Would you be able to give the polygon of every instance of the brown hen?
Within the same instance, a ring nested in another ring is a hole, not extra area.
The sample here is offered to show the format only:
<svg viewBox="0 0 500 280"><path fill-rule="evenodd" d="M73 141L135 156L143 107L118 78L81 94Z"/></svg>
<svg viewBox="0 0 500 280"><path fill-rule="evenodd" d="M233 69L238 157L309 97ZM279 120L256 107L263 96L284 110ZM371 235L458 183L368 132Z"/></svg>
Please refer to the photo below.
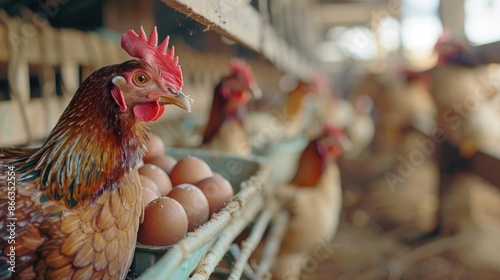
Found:
<svg viewBox="0 0 500 280"><path fill-rule="evenodd" d="M1 240L0 252L5 257L15 251L15 266L8 266L14 279L125 279L133 257L137 232L143 210L142 193L137 168L144 154L148 137L148 122L158 119L164 111L166 104L173 104L189 111L191 107L189 99L180 91L182 87L182 73L172 48L167 54L168 38L158 47L156 28L151 34L149 40L141 27L140 36L130 30L122 36L122 46L127 53L136 59L101 68L88 77L77 91L45 143L39 148L0 148L0 167L14 169L16 185L13 190L3 185L0 189L0 228L5 229L11 218L15 219L15 238L10 239L5 234ZM6 182L7 171L0 174L0 181ZM15 201L15 210L8 208L11 201Z"/></svg>

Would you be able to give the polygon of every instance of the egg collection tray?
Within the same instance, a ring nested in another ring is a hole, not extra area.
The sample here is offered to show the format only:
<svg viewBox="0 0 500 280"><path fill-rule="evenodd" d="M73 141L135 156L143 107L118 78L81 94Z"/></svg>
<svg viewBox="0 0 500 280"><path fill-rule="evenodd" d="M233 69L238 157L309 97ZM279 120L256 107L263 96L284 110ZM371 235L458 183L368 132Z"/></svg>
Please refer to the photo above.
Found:
<svg viewBox="0 0 500 280"><path fill-rule="evenodd" d="M235 194L222 210L212 216L210 220L172 246L149 246L137 244L133 261L127 279L188 279L192 274L192 279L207 279L228 250L239 233L254 220L259 227L253 226L252 234L256 228L258 232L252 238L261 237L278 207L267 207L263 189L264 181L267 176L267 170L264 158L256 156L244 157L234 156L222 153L204 150L177 148L179 149L167 149L166 153L174 158L179 159L189 155L198 157L207 162L214 172L221 174L230 182L233 187ZM252 248L244 248L241 252L240 260L235 262L232 274L240 274L244 273L246 261L250 255L246 251ZM260 212L260 216L256 218Z"/></svg>

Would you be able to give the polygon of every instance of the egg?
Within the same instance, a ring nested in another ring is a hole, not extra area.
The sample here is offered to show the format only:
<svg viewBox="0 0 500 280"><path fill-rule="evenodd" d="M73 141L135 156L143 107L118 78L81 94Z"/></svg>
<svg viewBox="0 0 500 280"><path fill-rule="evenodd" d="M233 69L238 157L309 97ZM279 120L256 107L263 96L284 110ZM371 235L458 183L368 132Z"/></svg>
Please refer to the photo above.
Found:
<svg viewBox="0 0 500 280"><path fill-rule="evenodd" d="M157 185L160 195L160 196L164 196L168 194L172 189L172 184L169 177L165 171L164 171L160 168L154 165L150 164L146 164L138 170L139 174L149 178L150 179Z"/></svg>
<svg viewBox="0 0 500 280"><path fill-rule="evenodd" d="M216 173L214 176L204 179L200 181L195 184L204 194L208 200L210 211L210 216L215 213L221 210L224 206L234 195L234 191L231 185L228 180Z"/></svg>
<svg viewBox="0 0 500 280"><path fill-rule="evenodd" d="M139 175L140 180L142 188L148 189L152 191L153 193L157 194L157 198L158 197L160 196L160 192L157 185L156 184L153 180L148 177L141 175Z"/></svg>
<svg viewBox="0 0 500 280"><path fill-rule="evenodd" d="M139 227L137 238L138 242L145 245L162 246L167 246L172 245L179 241L186 235L188 227L188 222L187 215L181 204L172 198L166 197L161 197L154 200L145 207L144 214L144 221Z"/></svg>
<svg viewBox="0 0 500 280"><path fill-rule="evenodd" d="M179 202L183 207L186 212L188 220L188 231L193 231L199 226L203 224L208 220L209 216L209 204L207 199L201 190L195 186L190 184L180 184L174 188L168 195L168 197L172 198Z"/></svg>
<svg viewBox="0 0 500 280"><path fill-rule="evenodd" d="M147 159L146 162L147 163L155 165L159 167L167 173L167 174L171 172L172 168L177 164L177 159L176 161L173 157L164 154L150 159Z"/></svg>
<svg viewBox="0 0 500 280"><path fill-rule="evenodd" d="M164 143L160 137L156 135L151 133L150 135L149 133L149 139L146 145L147 145L147 151L144 156L144 160L146 161L153 158L163 155L165 152L165 147Z"/></svg>
<svg viewBox="0 0 500 280"><path fill-rule="evenodd" d="M176 186L183 183L193 184L199 181L212 176L213 174L211 169L208 164L199 158L191 156L189 156L179 160L173 168L169 174L172 181L172 185Z"/></svg>

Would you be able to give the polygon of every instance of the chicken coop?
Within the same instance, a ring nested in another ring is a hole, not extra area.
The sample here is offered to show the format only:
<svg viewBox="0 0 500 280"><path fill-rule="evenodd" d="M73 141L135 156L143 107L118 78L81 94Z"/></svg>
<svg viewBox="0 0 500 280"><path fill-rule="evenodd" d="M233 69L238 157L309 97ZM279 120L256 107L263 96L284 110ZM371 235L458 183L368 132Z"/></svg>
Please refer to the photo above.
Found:
<svg viewBox="0 0 500 280"><path fill-rule="evenodd" d="M0 279L249 279L315 279L500 279L500 86L500 0L112 0L70 1L60 0L0 1L0 255Z"/></svg>

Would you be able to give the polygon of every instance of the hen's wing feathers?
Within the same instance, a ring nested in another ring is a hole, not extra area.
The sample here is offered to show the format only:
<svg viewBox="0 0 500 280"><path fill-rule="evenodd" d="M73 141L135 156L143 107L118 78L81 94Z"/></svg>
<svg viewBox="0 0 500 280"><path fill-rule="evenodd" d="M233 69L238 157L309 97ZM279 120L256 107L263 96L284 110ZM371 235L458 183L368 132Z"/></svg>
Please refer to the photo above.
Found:
<svg viewBox="0 0 500 280"><path fill-rule="evenodd" d="M214 91L212 104L209 117L209 121L207 124L203 137L203 143L209 143L212 139L217 133L220 127L224 121L224 99L221 92L222 85L223 81L221 81L216 87Z"/></svg>
<svg viewBox="0 0 500 280"><path fill-rule="evenodd" d="M67 274L70 269L74 279L95 279L106 274L113 279L117 279L126 274L126 270L132 259L135 242L135 235L143 209L138 175L136 169L122 178L120 183L126 186L104 194L93 203L85 206L77 211L69 211L64 204L45 199L37 184L17 182L16 187L15 211L16 225L16 255L21 256L16 264L16 271L20 271L18 279L33 279L35 274L49 276L55 279ZM5 217L9 216L9 195L7 187L1 187L0 192L0 216ZM11 164L15 161L10 159L24 153L19 149L3 150L0 156L1 165ZM0 241L0 251L4 257L8 253L9 243L8 235L3 235ZM6 181L6 173L0 173L0 181ZM0 222L0 228L6 228L6 222L3 218Z"/></svg>
<svg viewBox="0 0 500 280"><path fill-rule="evenodd" d="M25 148L4 148L0 149L0 164L4 164L14 166L17 177L17 181L24 182L31 182L37 185L39 189L45 192L48 197L58 201L63 200L71 208L93 197L97 190L105 191L102 186L112 187L110 182L115 178L124 175L111 173L112 166L102 155L97 148L84 155L77 153L73 153L73 148L76 144L77 139L72 138L57 144L45 146L39 149ZM91 161L90 158L101 158L97 161ZM97 162L97 164L88 164L91 162Z"/></svg>
<svg viewBox="0 0 500 280"><path fill-rule="evenodd" d="M37 258L36 251L39 246L47 241L47 237L41 232L39 228L46 218L41 214L47 209L55 212L50 213L60 213L65 208L54 207L53 202L40 203L40 199L43 193L38 192L36 186L30 183L22 183L16 182L15 191L15 205L10 204L13 193L10 193L6 186L0 189L0 215L3 217L11 217L16 220L7 220L7 219L0 221L0 228L6 228L10 222L15 222L16 230L16 235L15 244L9 239L9 235L3 235L0 245L1 254L5 256L10 252L10 246L15 245L16 255L20 256L16 265L17 271L22 271L33 265ZM0 174L0 181L5 181L5 176ZM25 276L19 275L22 279Z"/></svg>

